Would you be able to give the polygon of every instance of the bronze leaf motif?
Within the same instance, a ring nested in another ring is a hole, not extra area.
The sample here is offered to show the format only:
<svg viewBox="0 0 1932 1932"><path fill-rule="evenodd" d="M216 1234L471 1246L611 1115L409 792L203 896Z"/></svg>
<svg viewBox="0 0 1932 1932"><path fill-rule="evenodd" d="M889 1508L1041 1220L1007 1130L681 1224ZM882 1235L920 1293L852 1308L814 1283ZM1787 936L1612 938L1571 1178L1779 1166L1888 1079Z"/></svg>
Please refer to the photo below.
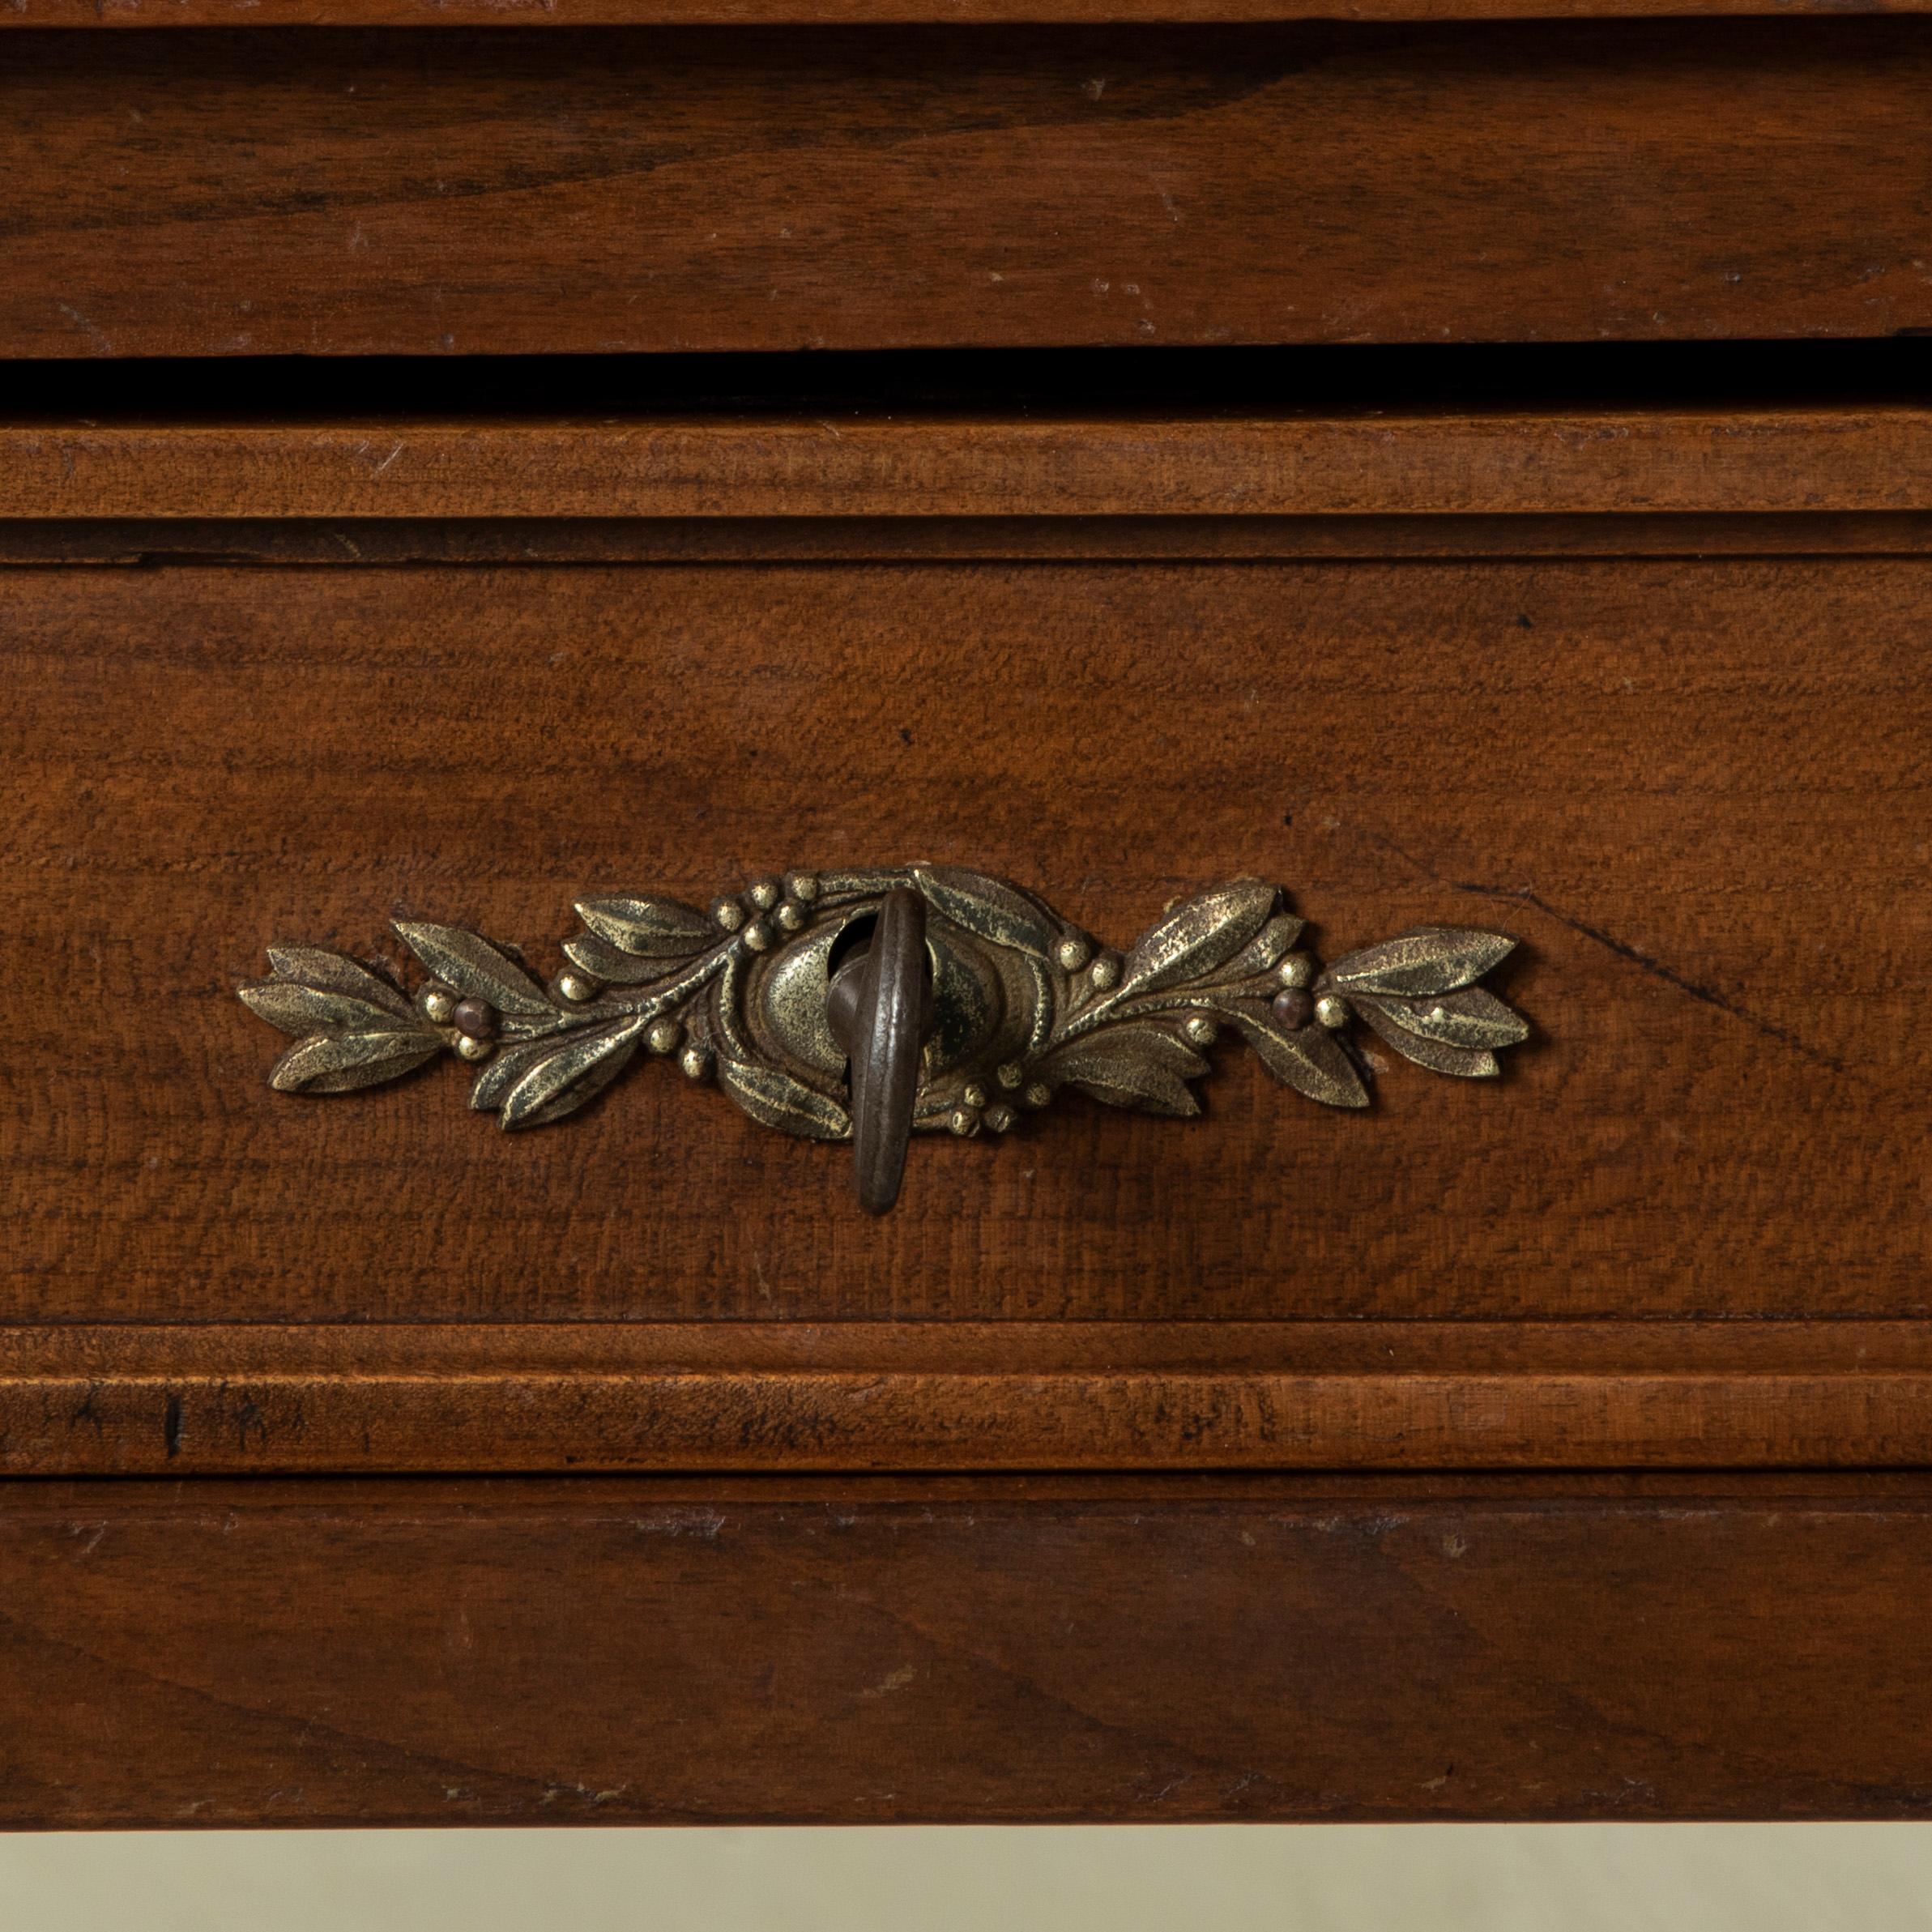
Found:
<svg viewBox="0 0 1932 1932"><path fill-rule="evenodd" d="M936 1012L920 1068L914 1125L964 1135L1005 1132L1068 1088L1109 1105L1181 1117L1200 1111L1191 1085L1211 1069L1207 1051L1229 1028L1253 1047L1273 1077L1325 1106L1368 1105L1366 1064L1350 1036L1358 1021L1415 1064L1461 1077L1494 1076L1499 1052L1526 1039L1528 1023L1481 981L1514 949L1508 936L1464 928L1423 926L1322 966L1297 943L1303 928L1277 887L1244 877L1174 904L1124 953L1106 948L1017 885L962 868L917 864L899 869L765 877L702 910L668 899L611 895L578 902L582 929L562 944L566 968L545 985L514 951L463 928L399 919L393 928L427 975L412 993L348 955L304 945L270 948L271 977L238 989L250 1009L296 1039L269 1074L278 1091L334 1094L398 1077L446 1051L477 1065L470 1102L507 1129L547 1124L577 1111L619 1076L642 1047L716 1084L754 1120L803 1137L838 1141L851 1133L845 1070L826 1030L827 972L845 935L872 919L888 892L908 888L923 898Z"/></svg>

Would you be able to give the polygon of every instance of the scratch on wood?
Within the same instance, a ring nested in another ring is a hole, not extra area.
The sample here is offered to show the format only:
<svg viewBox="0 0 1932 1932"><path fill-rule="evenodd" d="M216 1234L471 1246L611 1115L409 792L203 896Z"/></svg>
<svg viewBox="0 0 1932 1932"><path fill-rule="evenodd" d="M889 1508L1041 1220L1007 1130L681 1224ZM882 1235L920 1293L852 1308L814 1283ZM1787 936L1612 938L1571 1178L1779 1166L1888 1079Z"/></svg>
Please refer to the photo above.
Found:
<svg viewBox="0 0 1932 1932"><path fill-rule="evenodd" d="M1790 1048L1799 1055L1838 1074L1861 1077L1844 1062L1784 1027L1687 976L1597 926L1559 907L1528 886L1515 887L1449 878L1391 840L1371 830L1365 834L1374 844L1395 855L1421 875L1455 893L1491 900L1511 901L1529 906L1662 982Z"/></svg>
<svg viewBox="0 0 1932 1932"><path fill-rule="evenodd" d="M115 353L113 342L84 313L66 301L57 299L54 305L58 310L81 331L96 352L106 356Z"/></svg>

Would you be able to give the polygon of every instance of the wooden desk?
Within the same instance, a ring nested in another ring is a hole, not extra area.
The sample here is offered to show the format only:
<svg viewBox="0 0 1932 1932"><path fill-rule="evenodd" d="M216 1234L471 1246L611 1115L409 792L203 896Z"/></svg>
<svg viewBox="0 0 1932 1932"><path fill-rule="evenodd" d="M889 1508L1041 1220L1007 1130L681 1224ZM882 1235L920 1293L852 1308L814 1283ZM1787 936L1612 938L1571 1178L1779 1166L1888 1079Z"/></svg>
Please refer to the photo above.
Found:
<svg viewBox="0 0 1932 1932"><path fill-rule="evenodd" d="M1912 332L1932 327L1924 22L1913 16L1267 19L725 19L592 0L539 16L319 0L90 12L28 0L0 28L11 241L0 302L0 668L7 693L0 1364L0 1823L1918 1815L1932 1781L1918 1673L1932 1410L1926 1225L1932 414ZM893 881L921 903L936 1013L902 1197L876 1219L851 1200L844 1064L812 1001Z"/></svg>

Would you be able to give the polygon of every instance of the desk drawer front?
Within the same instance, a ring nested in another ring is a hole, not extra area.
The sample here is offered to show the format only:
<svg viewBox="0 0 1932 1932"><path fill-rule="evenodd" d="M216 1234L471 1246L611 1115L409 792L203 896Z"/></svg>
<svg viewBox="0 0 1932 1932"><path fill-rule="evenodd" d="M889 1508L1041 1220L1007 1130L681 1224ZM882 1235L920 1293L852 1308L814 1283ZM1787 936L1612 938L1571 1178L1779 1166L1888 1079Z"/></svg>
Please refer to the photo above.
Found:
<svg viewBox="0 0 1932 1932"><path fill-rule="evenodd" d="M568 1424L505 1435L501 1391L521 1375L569 1405L609 1456L733 1457L1328 1457L1653 1454L1700 1460L1801 1437L1809 1460L1918 1455L1926 1285L1928 704L1921 670L1932 565L1913 518L1816 519L1809 550L1786 520L1567 523L1291 519L1185 533L1070 520L1000 543L994 527L613 526L547 537L507 527L230 527L225 561L160 526L74 546L156 545L168 565L17 563L0 574L15 748L4 966L19 1078L5 1122L10 1371L87 1389L119 1359L146 1455L177 1454L162 1413L172 1375L353 1380L361 1368L431 1378L413 1456L574 1461ZM292 937L399 967L390 919L433 919L518 940L547 975L585 895L664 889L699 906L761 874L919 858L1037 883L1083 929L1121 944L1179 897L1247 873L1282 884L1324 957L1419 924L1502 928L1522 943L1494 978L1535 1026L1499 1080L1440 1080L1367 1039L1372 1109L1311 1108L1226 1042L1192 1122L1124 1112L1069 1094L1001 1135L919 1137L898 1207L873 1221L851 1204L843 1148L777 1134L650 1057L567 1124L508 1135L469 1107L456 1066L321 1101L269 1090L277 1040L233 996ZM1104 1424L1004 1432L956 1379L1006 1375ZM915 1377L868 1411L896 1448L826 1418L872 1377ZM704 1393L709 1374L747 1375L773 1437ZM1167 1375L1186 1378L1206 1439L1150 1418ZM1394 1411L1360 1380L1331 1413L1320 1376L1409 1375ZM1784 1392L1776 1425L1722 1379L1762 1375ZM1557 1377L1554 1409L1510 1405L1536 1373ZM348 1353L301 1338L361 1324ZM662 1432L623 1391L647 1381ZM19 525L16 556L58 546ZM552 541L578 561L522 561Z"/></svg>

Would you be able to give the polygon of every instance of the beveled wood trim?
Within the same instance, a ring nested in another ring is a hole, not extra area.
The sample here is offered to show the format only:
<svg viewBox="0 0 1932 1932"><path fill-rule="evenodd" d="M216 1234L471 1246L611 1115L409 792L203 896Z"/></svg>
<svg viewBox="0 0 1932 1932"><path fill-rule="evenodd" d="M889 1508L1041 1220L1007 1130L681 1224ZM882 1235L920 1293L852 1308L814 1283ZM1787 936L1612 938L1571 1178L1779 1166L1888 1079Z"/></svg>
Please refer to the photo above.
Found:
<svg viewBox="0 0 1932 1932"><path fill-rule="evenodd" d="M1932 409L1901 405L1756 410L1620 410L1318 417L1006 420L935 417L629 419L601 421L371 420L322 424L0 423L0 518L1154 517L1868 513L1932 510Z"/></svg>
<svg viewBox="0 0 1932 1932"><path fill-rule="evenodd" d="M1932 552L1932 513L1555 516L1251 516L679 518L595 519L0 519L0 565L387 565L827 561L1379 561L1391 558L1700 558L1717 556L1922 556Z"/></svg>
<svg viewBox="0 0 1932 1932"><path fill-rule="evenodd" d="M1863 12L1910 14L1927 11L1932 0L1859 0L1849 9L1841 0L10 0L0 11L0 28L403 28L997 24L1013 25L1198 24L1329 20L1355 23L1776 16Z"/></svg>
<svg viewBox="0 0 1932 1932"><path fill-rule="evenodd" d="M1926 1817L1932 1801L1932 1675L1923 1668L1925 1604L1932 1593L1932 1495L1926 1478L1860 1478L931 1479L10 1484L0 1498L0 1828L491 1824Z"/></svg>
<svg viewBox="0 0 1932 1932"><path fill-rule="evenodd" d="M0 1474L13 1475L683 1471L1932 1467L1932 1334L1919 1324L855 1323L16 1328L0 1330Z"/></svg>

